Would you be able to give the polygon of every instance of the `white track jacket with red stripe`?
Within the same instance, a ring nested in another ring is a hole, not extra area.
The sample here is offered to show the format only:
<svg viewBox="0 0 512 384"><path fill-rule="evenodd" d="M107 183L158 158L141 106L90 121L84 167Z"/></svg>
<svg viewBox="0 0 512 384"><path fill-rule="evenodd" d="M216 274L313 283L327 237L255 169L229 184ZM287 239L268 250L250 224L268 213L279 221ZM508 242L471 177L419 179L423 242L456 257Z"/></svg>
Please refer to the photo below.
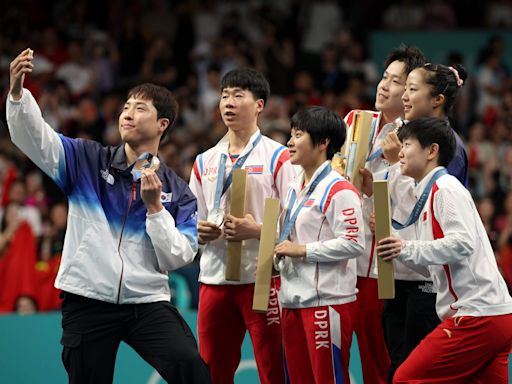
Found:
<svg viewBox="0 0 512 384"><path fill-rule="evenodd" d="M282 257L277 266L281 275L281 287L279 293L280 304L285 308L301 308L349 303L356 299L356 257L363 255L365 241L361 202L358 191L336 171L331 171L317 186L298 215L289 237L292 242L306 245L306 257L302 258ZM287 198L287 207L290 201L291 191L295 190L297 198L291 212L292 214L305 196L310 186L325 167L330 166L330 162L326 162L315 171L310 183L303 188L304 174L300 173L295 181L291 183Z"/></svg>
<svg viewBox="0 0 512 384"><path fill-rule="evenodd" d="M373 123L376 128L372 138L372 147L364 167L373 174L373 180L382 180L388 178L389 163L385 159L383 155L375 156L374 154L381 151L381 143L386 137L395 127L394 123L389 123L378 129L382 115L381 112L366 110L365 112L371 113L373 117ZM357 258L357 276L376 278L377 274L375 243L375 237L371 231L369 221L370 216L374 211L374 199L365 195L362 196L363 216L365 223L365 251L362 257ZM401 263L394 263L394 277L399 280L416 281L427 281L431 279L407 267ZM393 212L394 216L393 218L400 222L404 221L403 211L409 214L412 206L403 202L412 200L410 198L404 201L400 200L400 207L394 207ZM402 183L413 183L412 178L398 175L390 185L390 189L396 186L400 189ZM347 137L351 137L351 132L350 125L352 124L355 114L359 110L352 110L346 115L345 120L348 128ZM408 227L398 231L400 237L407 238L412 238L411 228ZM400 196L406 198L409 196Z"/></svg>
<svg viewBox="0 0 512 384"><path fill-rule="evenodd" d="M436 310L442 320L454 316L492 316L512 313L512 299L509 294L505 283L498 269L495 257L486 232L470 194L456 178L450 175L442 175L434 184L424 207L417 221L414 225L418 240L407 241L399 258L405 262L410 262L428 267L437 290ZM433 170L416 186L415 190L418 196L423 192L425 186L439 167Z"/></svg>
<svg viewBox="0 0 512 384"><path fill-rule="evenodd" d="M261 140L256 145L242 166L247 172L245 212L251 214L257 223L262 223L265 198L279 198L283 207L288 186L296 174L295 168L290 164L288 148L265 136L261 136ZM207 220L208 214L214 207L215 194L216 190L219 164L222 154L226 154L224 181L233 168L228 152L229 142L228 135L225 135L215 146L198 155L194 163L189 183L190 188L197 198L198 212L198 221ZM225 284L243 284L254 283L259 243L259 239L251 239L243 241L243 250L241 262L241 278L239 282L225 280L227 241L222 237L205 245L200 261L200 271L199 280L203 283L216 285ZM222 195L221 208L228 214L231 198L231 187ZM250 139L249 143L239 156L243 156L253 148L252 144L261 133L258 129Z"/></svg>

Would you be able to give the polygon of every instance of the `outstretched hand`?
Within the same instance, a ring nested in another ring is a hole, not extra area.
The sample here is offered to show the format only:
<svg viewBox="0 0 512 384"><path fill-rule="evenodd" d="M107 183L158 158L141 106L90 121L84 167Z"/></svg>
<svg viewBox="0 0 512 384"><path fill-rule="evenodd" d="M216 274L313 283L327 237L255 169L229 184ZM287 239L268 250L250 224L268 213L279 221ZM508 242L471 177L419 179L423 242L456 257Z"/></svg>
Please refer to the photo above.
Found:
<svg viewBox="0 0 512 384"><path fill-rule="evenodd" d="M21 99L24 80L27 73L31 73L33 69L33 65L32 61L33 57L33 51L28 48L22 52L11 62L10 67L10 93L15 100Z"/></svg>

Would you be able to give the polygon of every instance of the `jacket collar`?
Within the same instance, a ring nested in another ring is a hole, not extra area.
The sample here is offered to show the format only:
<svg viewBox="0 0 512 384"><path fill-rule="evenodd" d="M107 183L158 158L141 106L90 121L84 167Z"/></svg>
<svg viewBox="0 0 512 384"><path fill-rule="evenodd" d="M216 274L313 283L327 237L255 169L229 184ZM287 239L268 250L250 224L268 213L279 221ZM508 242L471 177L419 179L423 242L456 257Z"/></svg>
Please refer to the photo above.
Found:
<svg viewBox="0 0 512 384"><path fill-rule="evenodd" d="M308 191L310 186L314 181L327 166L330 166L330 161L328 160L321 165L320 165L314 173L311 179L307 185L303 185L304 183L304 170L302 169L295 179L290 183L290 185L295 191L298 196L302 191Z"/></svg>
<svg viewBox="0 0 512 384"><path fill-rule="evenodd" d="M111 148L111 159L109 164L109 168L115 171L124 175L128 175L131 173L130 166L127 162L126 154L124 149L125 143ZM165 173L163 167L164 169L164 163L160 160L160 166L156 172L157 175L162 179ZM159 160L161 159L157 156Z"/></svg>
<svg viewBox="0 0 512 384"><path fill-rule="evenodd" d="M229 134L226 134L215 146L216 150L221 153L225 153L223 154L229 155ZM246 146L240 154L240 156L244 156L247 152L253 148L255 139L261 134L259 127L255 133L251 136L247 145Z"/></svg>
<svg viewBox="0 0 512 384"><path fill-rule="evenodd" d="M438 166L431 170L420 182L415 185L414 191L416 196L419 197L422 193L424 189L427 185L428 183L431 179L435 172L444 167Z"/></svg>

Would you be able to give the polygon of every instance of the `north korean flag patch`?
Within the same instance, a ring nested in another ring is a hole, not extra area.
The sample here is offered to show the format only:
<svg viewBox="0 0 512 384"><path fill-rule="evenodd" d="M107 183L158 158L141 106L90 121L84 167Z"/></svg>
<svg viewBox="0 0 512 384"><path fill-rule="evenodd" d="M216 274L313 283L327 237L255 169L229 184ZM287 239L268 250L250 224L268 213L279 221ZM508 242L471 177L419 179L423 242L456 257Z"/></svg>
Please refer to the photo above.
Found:
<svg viewBox="0 0 512 384"><path fill-rule="evenodd" d="M423 212L423 221L426 221L427 219L427 211Z"/></svg>
<svg viewBox="0 0 512 384"><path fill-rule="evenodd" d="M263 172L263 165L249 165L245 166L245 170L246 169L248 174L262 174Z"/></svg>
<svg viewBox="0 0 512 384"><path fill-rule="evenodd" d="M315 199L309 199L305 202L304 207L310 207L314 205L314 203Z"/></svg>

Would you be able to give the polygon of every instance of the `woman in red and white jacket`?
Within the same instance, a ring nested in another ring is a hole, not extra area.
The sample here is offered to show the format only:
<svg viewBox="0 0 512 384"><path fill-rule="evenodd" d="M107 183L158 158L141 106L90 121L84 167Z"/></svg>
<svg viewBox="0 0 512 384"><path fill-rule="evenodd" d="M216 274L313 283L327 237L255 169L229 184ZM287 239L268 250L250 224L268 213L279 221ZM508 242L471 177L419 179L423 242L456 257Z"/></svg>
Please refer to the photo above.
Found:
<svg viewBox="0 0 512 384"><path fill-rule="evenodd" d="M436 306L437 312L442 321L416 348L399 368L394 377L393 383L459 383L472 382L508 384L508 359L512 344L512 300L499 270L486 232L470 194L456 177L449 175L446 169L455 152L455 135L445 120L433 118L422 118L409 123L400 130L399 137L403 145L400 155L400 166L402 174L413 177L417 183L415 190L418 200L410 220L413 224L416 232L416 240L403 240L395 235L379 241L378 254L386 259L398 258L402 262L428 267L437 291Z"/></svg>
<svg viewBox="0 0 512 384"><path fill-rule="evenodd" d="M279 298L282 308L282 325L287 369L292 383L349 383L348 365L350 347L355 318L356 282L356 257L362 255L364 248L364 228L360 195L353 185L331 169L329 161L337 149L341 147L346 137L344 121L329 110L322 107L311 107L298 112L291 119L291 137L288 144L292 164L301 166L302 171L290 186L282 219L279 243L275 249L276 256L275 263L281 274L281 287Z"/></svg>

